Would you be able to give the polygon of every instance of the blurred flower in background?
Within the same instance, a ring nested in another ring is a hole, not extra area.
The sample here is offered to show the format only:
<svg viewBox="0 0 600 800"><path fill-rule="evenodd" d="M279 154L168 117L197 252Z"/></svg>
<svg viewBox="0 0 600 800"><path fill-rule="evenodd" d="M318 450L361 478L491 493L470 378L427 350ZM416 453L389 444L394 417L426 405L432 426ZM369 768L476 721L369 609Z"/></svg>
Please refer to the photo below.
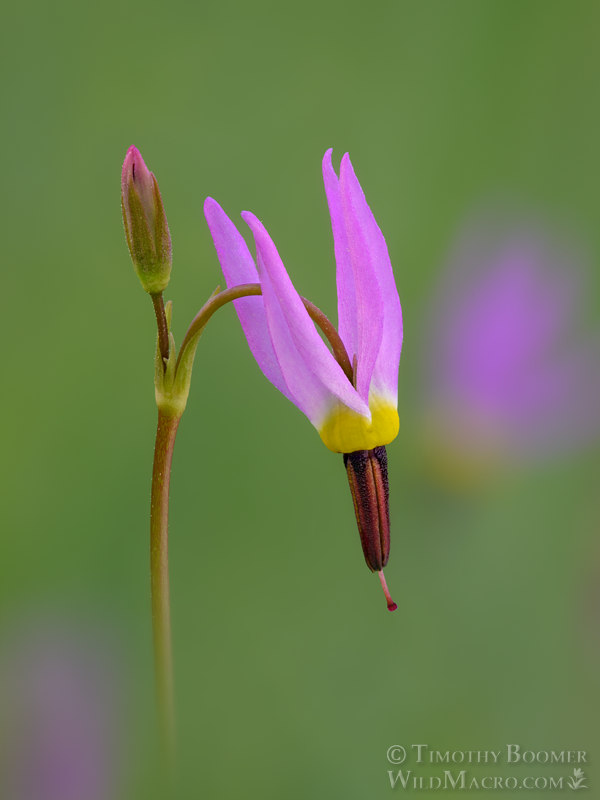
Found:
<svg viewBox="0 0 600 800"><path fill-rule="evenodd" d="M0 667L0 796L5 800L115 800L120 729L117 710L120 706L117 694L114 654L100 636L71 627L52 623L34 627L3 643Z"/></svg>
<svg viewBox="0 0 600 800"><path fill-rule="evenodd" d="M585 324L584 291L586 276L581 257L538 227L503 225L486 223L470 229L456 248L432 300L427 322L421 404L424 411L425 460L436 476L455 488L471 488L501 468L534 464L585 445L600 434L600 331Z"/></svg>

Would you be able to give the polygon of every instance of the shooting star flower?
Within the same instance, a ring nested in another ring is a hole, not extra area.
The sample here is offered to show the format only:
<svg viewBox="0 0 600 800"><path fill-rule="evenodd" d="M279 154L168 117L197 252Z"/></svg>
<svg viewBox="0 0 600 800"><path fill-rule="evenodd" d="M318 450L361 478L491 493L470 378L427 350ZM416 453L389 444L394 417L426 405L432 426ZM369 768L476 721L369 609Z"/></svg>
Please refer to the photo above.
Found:
<svg viewBox="0 0 600 800"><path fill-rule="evenodd" d="M120 782L121 702L117 665L112 650L98 631L85 631L69 624L38 624L33 629L21 631L3 644L0 660L0 705L4 713L4 725L0 735L3 746L0 750L0 796L17 800L106 800L117 797Z"/></svg>
<svg viewBox="0 0 600 800"><path fill-rule="evenodd" d="M441 477L466 488L503 465L531 464L570 449L579 448L600 434L600 338L597 330L586 332L581 324L583 315L581 259L554 239L533 228L495 223L494 228L487 223L468 231L452 259L433 306L428 357L423 360L429 367L422 406L429 405L428 422L431 462Z"/></svg>
<svg viewBox="0 0 600 800"><path fill-rule="evenodd" d="M323 177L331 217L337 270L339 337L348 355L345 371L324 343L290 279L275 246L261 222L250 211L241 214L253 233L256 249L256 263L237 228L213 198L205 201L205 214L228 287L259 281L263 295L235 300L236 311L254 357L267 379L306 415L330 450L344 454L365 559L370 569L379 573L390 611L396 607L389 595L382 571L389 557L389 525L386 445L396 437L399 427L397 408L397 378L402 339L402 317L400 303L385 240L366 201L347 154L342 158L339 179L333 168L329 149L323 160Z"/></svg>

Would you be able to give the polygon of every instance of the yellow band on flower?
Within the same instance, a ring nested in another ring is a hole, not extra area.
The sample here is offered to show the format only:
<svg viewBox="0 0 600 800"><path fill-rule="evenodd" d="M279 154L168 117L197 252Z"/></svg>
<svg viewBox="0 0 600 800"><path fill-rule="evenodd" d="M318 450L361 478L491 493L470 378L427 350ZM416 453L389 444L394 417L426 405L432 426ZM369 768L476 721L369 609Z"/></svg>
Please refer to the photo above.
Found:
<svg viewBox="0 0 600 800"><path fill-rule="evenodd" d="M370 423L362 416L345 406L340 404L334 407L319 430L320 435L325 445L334 452L349 453L359 450L370 450L376 447L388 444L397 436L399 429L399 418L395 405L382 397L370 397L370 407L372 418Z"/></svg>

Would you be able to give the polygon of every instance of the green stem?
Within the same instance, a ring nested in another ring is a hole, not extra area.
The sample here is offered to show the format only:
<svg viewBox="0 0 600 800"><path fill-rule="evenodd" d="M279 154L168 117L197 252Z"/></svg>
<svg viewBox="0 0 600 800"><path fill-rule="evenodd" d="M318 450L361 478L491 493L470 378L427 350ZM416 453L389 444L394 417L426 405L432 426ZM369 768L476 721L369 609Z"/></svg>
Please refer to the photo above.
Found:
<svg viewBox="0 0 600 800"><path fill-rule="evenodd" d="M176 370L179 365L183 354L186 348L203 329L212 315L225 304L234 300L249 296L261 295L263 291L259 283L235 286L213 295L200 310L192 321L186 333L179 351ZM305 298L300 297L310 317L321 329L332 348L334 356L351 383L353 382L353 368L344 345L336 329L324 313L315 305Z"/></svg>
<svg viewBox="0 0 600 800"><path fill-rule="evenodd" d="M151 530L150 553L152 612L156 681L159 721L167 770L172 772L175 744L173 676L169 587L168 552L168 521L170 473L175 440L180 418L166 415L159 409L154 458L151 497Z"/></svg>
<svg viewBox="0 0 600 800"><path fill-rule="evenodd" d="M181 410L169 413L159 407L152 481L151 504L151 582L155 664L159 718L167 769L172 774L175 745L173 676L169 590L168 551L168 522L170 474L176 433L187 396L187 387L183 395ZM219 308L232 301L244 297L263 294L260 284L244 284L213 294L194 318L187 331L178 354L175 376L184 375L183 382L189 384L194 354L200 335L210 318ZM305 298L301 298L309 315L320 328L332 347L334 356L351 382L353 378L353 369L344 346L336 329L320 309ZM169 354L168 328L162 295L152 295L157 320L159 337L159 350L165 364Z"/></svg>
<svg viewBox="0 0 600 800"><path fill-rule="evenodd" d="M157 294L151 294L153 304L157 323L159 349L163 362L163 368L165 368L165 363L169 356L169 333L162 292Z"/></svg>

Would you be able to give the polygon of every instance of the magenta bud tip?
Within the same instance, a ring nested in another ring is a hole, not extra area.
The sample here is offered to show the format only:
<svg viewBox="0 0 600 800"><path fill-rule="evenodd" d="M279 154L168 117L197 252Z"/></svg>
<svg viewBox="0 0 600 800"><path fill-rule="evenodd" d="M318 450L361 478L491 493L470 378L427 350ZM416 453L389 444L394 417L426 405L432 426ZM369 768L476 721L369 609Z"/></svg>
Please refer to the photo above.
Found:
<svg viewBox="0 0 600 800"><path fill-rule="evenodd" d="M392 601L392 602L387 604L387 607L389 611L393 611L397 610L398 607L396 603Z"/></svg>

